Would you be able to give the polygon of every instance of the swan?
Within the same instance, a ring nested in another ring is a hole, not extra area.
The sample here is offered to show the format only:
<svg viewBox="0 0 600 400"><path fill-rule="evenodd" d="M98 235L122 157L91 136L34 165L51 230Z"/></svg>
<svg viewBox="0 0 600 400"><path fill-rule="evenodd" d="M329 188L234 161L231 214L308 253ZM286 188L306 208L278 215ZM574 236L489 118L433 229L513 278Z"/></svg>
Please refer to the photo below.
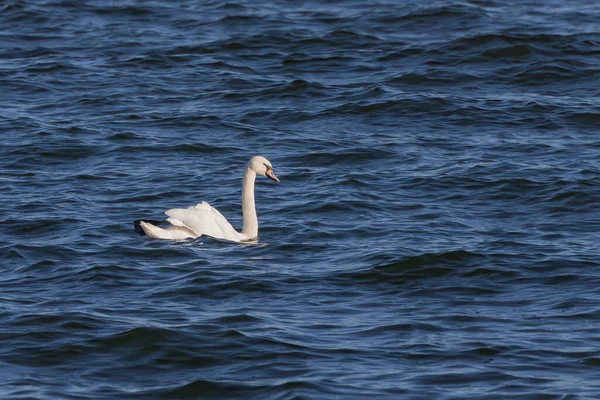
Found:
<svg viewBox="0 0 600 400"><path fill-rule="evenodd" d="M261 156L256 156L250 159L243 177L242 196L243 227L241 232L237 232L225 217L216 209L205 202L186 208L175 208L165 211L168 221L171 225L164 229L156 225L163 221L139 220L134 221L135 231L152 238L178 240L190 238L195 238L205 235L215 238L235 242L258 241L258 222L255 205L254 192L255 180L257 175L265 176L279 183L278 179L273 170L272 164L265 158Z"/></svg>

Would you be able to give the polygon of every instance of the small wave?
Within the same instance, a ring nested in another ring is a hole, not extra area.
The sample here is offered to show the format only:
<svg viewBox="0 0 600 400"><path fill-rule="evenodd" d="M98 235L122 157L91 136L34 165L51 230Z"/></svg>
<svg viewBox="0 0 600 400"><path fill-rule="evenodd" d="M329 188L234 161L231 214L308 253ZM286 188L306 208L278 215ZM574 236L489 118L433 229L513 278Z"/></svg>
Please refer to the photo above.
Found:
<svg viewBox="0 0 600 400"><path fill-rule="evenodd" d="M532 54L532 50L529 46L523 45L514 45L510 46L490 49L483 52L482 55L488 58L515 58L528 56Z"/></svg>
<svg viewBox="0 0 600 400"><path fill-rule="evenodd" d="M362 147L358 148L344 149L339 151L319 152L315 151L298 157L298 161L306 165L319 166L336 164L351 163L373 160L380 160L395 157L396 153L393 151L382 148L377 148Z"/></svg>
<svg viewBox="0 0 600 400"><path fill-rule="evenodd" d="M455 51L461 51L483 47L496 48L503 48L522 47L518 52L524 51L525 48L529 49L532 44L546 45L551 44L561 45L567 43L572 40L576 39L572 37L560 35L540 34L529 34L517 33L513 34L501 33L488 33L484 34L477 34L470 36L461 37L450 42L448 50Z"/></svg>
<svg viewBox="0 0 600 400"><path fill-rule="evenodd" d="M34 161L41 159L50 162L69 162L76 160L85 159L97 155L99 151L100 147L76 142L70 143L66 140L64 141L68 143L60 144L47 143L34 146L22 146L14 147L8 154L16 157L22 162L25 158L31 159L33 165L38 164Z"/></svg>
<svg viewBox="0 0 600 400"><path fill-rule="evenodd" d="M375 283L386 283L395 284L417 279L435 278L457 273L461 273L468 268L479 265L487 258L483 255L463 250L458 250L440 253L426 253L419 255L407 257L395 262L374 267L365 270L339 275L343 277L356 281Z"/></svg>
<svg viewBox="0 0 600 400"><path fill-rule="evenodd" d="M258 323L263 321L262 319L255 316L244 313L240 314L233 314L219 317L212 320L206 322L211 322L217 324L215 325L229 326L232 324L245 324Z"/></svg>
<svg viewBox="0 0 600 400"><path fill-rule="evenodd" d="M443 112L451 108L453 109L454 105L451 100L445 97L437 96L411 96L404 98L387 99L378 101L368 101L348 102L342 105L324 111L325 114L337 114L360 115L368 114L372 115L391 114L396 115L401 115L421 113Z"/></svg>
<svg viewBox="0 0 600 400"><path fill-rule="evenodd" d="M94 342L97 346L111 348L126 348L130 350L134 347L149 347L158 348L156 346L160 343L164 343L168 342L178 335L178 331L164 328L150 327L138 327L109 336L102 338L95 339Z"/></svg>
<svg viewBox="0 0 600 400"><path fill-rule="evenodd" d="M407 23L421 23L426 24L447 22L453 24L458 20L462 18L478 19L485 16L485 12L481 7L470 5L464 4L437 6L437 5L417 7L403 13L399 10L393 13L383 14L371 18L373 21L384 24Z"/></svg>
<svg viewBox="0 0 600 400"><path fill-rule="evenodd" d="M117 17L144 17L150 15L154 13L153 9L149 7L133 6L120 6L115 4L114 6L102 7L98 6L92 7L88 6L88 9L93 12L100 15L105 15Z"/></svg>
<svg viewBox="0 0 600 400"><path fill-rule="evenodd" d="M55 231L64 224L79 222L75 219L53 218L37 218L39 219L26 220L6 221L10 226L14 234L29 234L42 231L49 232Z"/></svg>
<svg viewBox="0 0 600 400"><path fill-rule="evenodd" d="M0 13L3 13L8 14L12 12L20 12L24 10L25 9L25 5L14 2L8 2L10 3L4 5L0 7Z"/></svg>
<svg viewBox="0 0 600 400"><path fill-rule="evenodd" d="M292 58L287 58L282 61L283 66L288 66L309 65L307 66L315 65L322 66L332 64L338 65L342 64L351 63L355 58L348 56L326 56L316 57L312 55L310 56L307 55L303 56L296 55Z"/></svg>
<svg viewBox="0 0 600 400"><path fill-rule="evenodd" d="M566 120L566 121L581 125L591 126L596 127L600 124L600 109L596 112L575 112L569 113L562 117Z"/></svg>
<svg viewBox="0 0 600 400"><path fill-rule="evenodd" d="M400 333L405 334L412 331L427 332L441 332L445 329L441 326L429 323L421 322L417 322L415 323L398 323L386 325L380 325L352 332L352 334L364 337L378 336L383 334L396 333Z"/></svg>
<svg viewBox="0 0 600 400"><path fill-rule="evenodd" d="M203 396L214 397L241 398L271 398L271 396L276 396L276 398L310 398L319 397L325 395L336 397L353 394L351 389L339 392L330 386L316 383L313 379L302 380L286 379L277 379L278 383L241 383L237 380L226 379L218 380L211 380L199 379L192 382L167 389L149 392L144 394L153 397L169 399L176 398L194 398L201 392ZM285 369L279 372L284 373Z"/></svg>
<svg viewBox="0 0 600 400"><path fill-rule="evenodd" d="M512 75L511 79L520 84L537 85L565 80L582 78L586 76L590 76L595 75L595 71L587 70L575 65L564 65L566 64L556 62L552 64L537 62L527 65L523 70L522 70Z"/></svg>
<svg viewBox="0 0 600 400"><path fill-rule="evenodd" d="M216 50L209 47L203 44L196 45L189 45L177 46L168 50L167 50L166 54L173 56L184 56L198 54L202 55L215 53Z"/></svg>
<svg viewBox="0 0 600 400"><path fill-rule="evenodd" d="M26 314L18 316L12 323L14 326L23 327L39 326L40 330L33 333L42 336L51 331L55 331L75 329L84 331L98 328L102 326L105 321L85 313L66 313L62 314ZM34 340L36 337L29 337L28 340Z"/></svg>
<svg viewBox="0 0 600 400"><path fill-rule="evenodd" d="M217 19L217 20L213 21L213 24L218 25L230 25L245 24L255 22L264 22L265 16L257 14L237 14L235 15L226 15Z"/></svg>
<svg viewBox="0 0 600 400"><path fill-rule="evenodd" d="M150 391L143 394L143 396L150 396L153 398L163 398L167 399L180 398L196 398L200 392L204 396L212 397L213 396L224 396L229 397L234 396L242 398L256 394L257 388L250 384L244 384L229 380L221 382L201 379L192 382L165 389Z"/></svg>
<svg viewBox="0 0 600 400"><path fill-rule="evenodd" d="M34 262L17 269L15 272L19 274L34 273L42 271L46 272L50 270L55 270L59 265L58 261L50 260L44 260L40 261Z"/></svg>
<svg viewBox="0 0 600 400"><path fill-rule="evenodd" d="M124 141L125 142L131 140L141 140L144 138L140 135L136 134L132 132L119 132L114 134L107 138L108 140L118 142ZM140 119L140 117L134 115L130 115L126 118L131 120Z"/></svg>
<svg viewBox="0 0 600 400"><path fill-rule="evenodd" d="M4 5L0 10L0 14L2 15L4 23L21 23L26 22L38 24L40 26L48 24L51 19L43 9L36 8L11 2L11 3ZM33 39L30 35L25 35L26 38Z"/></svg>
<svg viewBox="0 0 600 400"><path fill-rule="evenodd" d="M158 67L169 68L172 64L173 61L180 61L175 58L169 57L162 54L153 53L149 53L144 55L139 55L134 56L124 59L118 61L118 66L123 67Z"/></svg>
<svg viewBox="0 0 600 400"><path fill-rule="evenodd" d="M26 67L26 71L28 72L37 74L48 73L59 71L72 70L73 68L72 66L66 63L54 62L39 62L41 63L36 63Z"/></svg>
<svg viewBox="0 0 600 400"><path fill-rule="evenodd" d="M442 84L453 85L457 83L473 82L480 81L482 78L476 75L454 71L452 72L436 71L432 71L427 73L421 73L411 72L396 76L385 81L384 83L391 86L395 86L399 84L422 85L434 84L438 85Z"/></svg>
<svg viewBox="0 0 600 400"><path fill-rule="evenodd" d="M169 146L157 145L123 145L118 147L115 151L137 153L143 153L147 154L152 153L159 153L163 154L166 152L173 155L178 153L183 154L205 154L226 153L235 149L228 147L224 147L197 142L199 143L186 143Z"/></svg>

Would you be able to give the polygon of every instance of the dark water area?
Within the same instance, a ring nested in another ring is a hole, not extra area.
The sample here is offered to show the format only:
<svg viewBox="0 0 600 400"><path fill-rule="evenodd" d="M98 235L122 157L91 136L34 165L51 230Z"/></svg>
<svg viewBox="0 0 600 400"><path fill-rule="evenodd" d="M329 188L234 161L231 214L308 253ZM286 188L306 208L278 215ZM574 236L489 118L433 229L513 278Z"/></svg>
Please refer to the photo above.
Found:
<svg viewBox="0 0 600 400"><path fill-rule="evenodd" d="M36 1L0 2L0 398L5 399L175 399L179 398L300 399L394 398L411 399L595 399L600 391L600 4L593 2L561 1L264 1ZM229 244L205 237L181 241L154 240L136 235L130 222L140 218L162 219L164 210L208 201L241 229L241 177L248 159L257 153L270 159L281 181L279 186L260 178L255 189L261 236L258 245Z"/></svg>

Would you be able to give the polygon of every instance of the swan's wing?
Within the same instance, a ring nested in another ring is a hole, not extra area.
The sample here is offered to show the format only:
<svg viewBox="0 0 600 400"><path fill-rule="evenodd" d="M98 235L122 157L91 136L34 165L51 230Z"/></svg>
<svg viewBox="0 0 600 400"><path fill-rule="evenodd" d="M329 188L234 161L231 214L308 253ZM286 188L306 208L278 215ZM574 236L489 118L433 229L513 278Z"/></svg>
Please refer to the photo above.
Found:
<svg viewBox="0 0 600 400"><path fill-rule="evenodd" d="M234 241L240 241L238 233L221 213L206 202L202 202L195 206L190 207L186 209L170 209L164 213L169 217L168 220L174 226L187 228L199 236L206 235L217 238Z"/></svg>

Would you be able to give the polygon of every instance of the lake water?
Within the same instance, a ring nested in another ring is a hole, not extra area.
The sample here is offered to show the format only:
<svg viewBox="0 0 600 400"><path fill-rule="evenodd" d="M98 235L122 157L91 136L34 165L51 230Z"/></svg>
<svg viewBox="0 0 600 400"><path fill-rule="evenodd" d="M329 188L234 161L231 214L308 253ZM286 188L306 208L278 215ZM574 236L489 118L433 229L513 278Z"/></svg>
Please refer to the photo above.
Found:
<svg viewBox="0 0 600 400"><path fill-rule="evenodd" d="M452 1L188 1L8 1L0 3L0 395L4 399L171 399L182 398L301 399L398 398L407 399L594 399L600 391L600 5L594 2L490 0ZM133 233L133 219L162 219L164 210L208 201L241 229L241 178L249 157L258 154L268 157L282 183L257 179L256 195L261 237L257 245L229 244L207 238L174 242L148 239Z"/></svg>

